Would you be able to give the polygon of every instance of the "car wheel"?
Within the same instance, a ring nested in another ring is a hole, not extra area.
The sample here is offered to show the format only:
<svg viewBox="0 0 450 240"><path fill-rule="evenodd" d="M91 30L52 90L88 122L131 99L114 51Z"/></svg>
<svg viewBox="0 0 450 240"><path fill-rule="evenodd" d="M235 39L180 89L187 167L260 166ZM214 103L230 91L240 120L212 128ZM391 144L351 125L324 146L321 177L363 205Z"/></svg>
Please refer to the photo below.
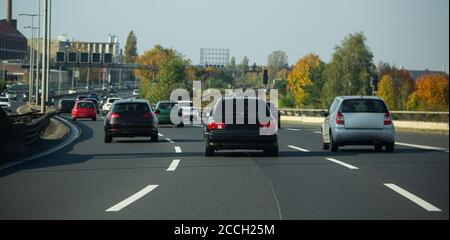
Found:
<svg viewBox="0 0 450 240"><path fill-rule="evenodd" d="M382 150L383 146L384 145L378 144L375 145L375 150L378 151L378 152Z"/></svg>
<svg viewBox="0 0 450 240"><path fill-rule="evenodd" d="M105 133L104 142L107 143L111 143L113 139L111 135Z"/></svg>
<svg viewBox="0 0 450 240"><path fill-rule="evenodd" d="M154 142L155 143L159 141L159 137L157 132L156 134L152 135L151 138L151 142Z"/></svg>
<svg viewBox="0 0 450 240"><path fill-rule="evenodd" d="M264 154L271 157L278 157L279 155L279 149L277 145L276 147L274 147L267 149L264 150Z"/></svg>
<svg viewBox="0 0 450 240"><path fill-rule="evenodd" d="M337 152L339 151L339 147L337 143L334 141L333 136L331 130L330 131L330 146L331 152Z"/></svg>
<svg viewBox="0 0 450 240"><path fill-rule="evenodd" d="M205 145L204 154L206 157L213 156L214 156L215 152L214 148L212 145L211 147L207 138L205 140Z"/></svg>
<svg viewBox="0 0 450 240"><path fill-rule="evenodd" d="M182 122L176 127L180 128L184 128L184 123Z"/></svg>
<svg viewBox="0 0 450 240"><path fill-rule="evenodd" d="M395 142L391 143L386 146L386 151L391 153L395 151Z"/></svg>
<svg viewBox="0 0 450 240"><path fill-rule="evenodd" d="M96 121L97 119L96 118L92 118L92 121Z"/></svg>

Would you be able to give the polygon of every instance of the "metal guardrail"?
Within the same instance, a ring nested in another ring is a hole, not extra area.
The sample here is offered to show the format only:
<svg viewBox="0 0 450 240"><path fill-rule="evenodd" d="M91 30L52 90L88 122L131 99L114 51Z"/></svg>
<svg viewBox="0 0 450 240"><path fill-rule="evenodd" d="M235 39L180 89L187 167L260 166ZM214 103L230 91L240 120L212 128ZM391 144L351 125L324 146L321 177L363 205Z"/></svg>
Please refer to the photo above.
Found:
<svg viewBox="0 0 450 240"><path fill-rule="evenodd" d="M434 122L438 122L449 123L449 112L435 112L429 111L431 112L423 111L391 111L393 116L394 120L407 121L415 121ZM295 109L283 108L279 109L282 116L302 116L317 117L321 117L321 113L329 110L325 109Z"/></svg>
<svg viewBox="0 0 450 240"><path fill-rule="evenodd" d="M9 118L13 123L14 132L21 141L24 146L30 146L38 142L43 133L48 126L50 121L50 118L56 115L55 111L46 114L34 113L29 113L9 116Z"/></svg>

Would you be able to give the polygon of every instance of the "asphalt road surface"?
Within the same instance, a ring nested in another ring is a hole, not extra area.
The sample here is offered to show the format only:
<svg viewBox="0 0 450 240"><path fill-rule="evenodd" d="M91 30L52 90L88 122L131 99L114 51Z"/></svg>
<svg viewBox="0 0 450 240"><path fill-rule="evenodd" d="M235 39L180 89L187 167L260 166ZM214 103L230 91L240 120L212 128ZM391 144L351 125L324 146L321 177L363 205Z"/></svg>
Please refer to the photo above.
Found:
<svg viewBox="0 0 450 240"><path fill-rule="evenodd" d="M0 168L0 219L213 219L417 219L449 219L449 136L406 133L398 133L397 138L399 144L395 153L375 152L372 147L345 147L338 154L321 150L319 126L288 126L280 131L280 157L266 157L260 152L223 151L212 157L203 157L203 130L201 126L190 126L183 129L167 126L160 126L160 143L151 143L149 138L117 139L110 145L103 142L103 122L99 116L98 122L80 120L74 123L81 131L81 137L67 147L42 158L6 168Z"/></svg>

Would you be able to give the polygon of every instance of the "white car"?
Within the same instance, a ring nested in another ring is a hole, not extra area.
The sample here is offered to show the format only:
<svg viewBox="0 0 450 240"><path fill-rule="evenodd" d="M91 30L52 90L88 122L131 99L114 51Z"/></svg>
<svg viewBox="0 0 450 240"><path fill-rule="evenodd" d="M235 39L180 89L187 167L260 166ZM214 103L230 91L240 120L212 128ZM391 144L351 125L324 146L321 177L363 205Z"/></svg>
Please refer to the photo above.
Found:
<svg viewBox="0 0 450 240"><path fill-rule="evenodd" d="M119 100L123 98L108 98L105 102L102 107L102 111L104 112L108 112L110 111L113 104L116 100Z"/></svg>
<svg viewBox="0 0 450 240"><path fill-rule="evenodd" d="M71 88L68 92L68 94L75 94L78 92L76 90L72 89Z"/></svg>
<svg viewBox="0 0 450 240"><path fill-rule="evenodd" d="M140 92L140 91L136 89L136 90L133 91L133 96L135 97L139 96Z"/></svg>
<svg viewBox="0 0 450 240"><path fill-rule="evenodd" d="M196 121L199 119L200 119L199 109L195 107L193 107L193 102L191 101L179 101L178 104L182 109L183 119L184 122L189 121L189 122Z"/></svg>
<svg viewBox="0 0 450 240"><path fill-rule="evenodd" d="M11 104L9 98L5 97L0 97L0 107L6 111L11 112Z"/></svg>
<svg viewBox="0 0 450 240"><path fill-rule="evenodd" d="M332 152L338 152L339 147L350 145L373 145L378 152L385 146L387 152L394 152L395 146L395 128L392 116L385 102L380 97L366 96L344 96L336 98L328 112L322 114L326 119L322 126L322 140L324 150L331 149Z"/></svg>

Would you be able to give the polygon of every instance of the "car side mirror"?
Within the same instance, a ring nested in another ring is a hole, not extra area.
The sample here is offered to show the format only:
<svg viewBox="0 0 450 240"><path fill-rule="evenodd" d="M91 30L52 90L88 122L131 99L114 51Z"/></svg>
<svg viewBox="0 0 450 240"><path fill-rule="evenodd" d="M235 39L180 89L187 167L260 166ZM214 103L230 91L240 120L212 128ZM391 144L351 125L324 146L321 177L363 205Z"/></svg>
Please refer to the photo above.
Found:
<svg viewBox="0 0 450 240"><path fill-rule="evenodd" d="M323 111L319 114L323 117L327 117L331 114L330 113L326 111Z"/></svg>

